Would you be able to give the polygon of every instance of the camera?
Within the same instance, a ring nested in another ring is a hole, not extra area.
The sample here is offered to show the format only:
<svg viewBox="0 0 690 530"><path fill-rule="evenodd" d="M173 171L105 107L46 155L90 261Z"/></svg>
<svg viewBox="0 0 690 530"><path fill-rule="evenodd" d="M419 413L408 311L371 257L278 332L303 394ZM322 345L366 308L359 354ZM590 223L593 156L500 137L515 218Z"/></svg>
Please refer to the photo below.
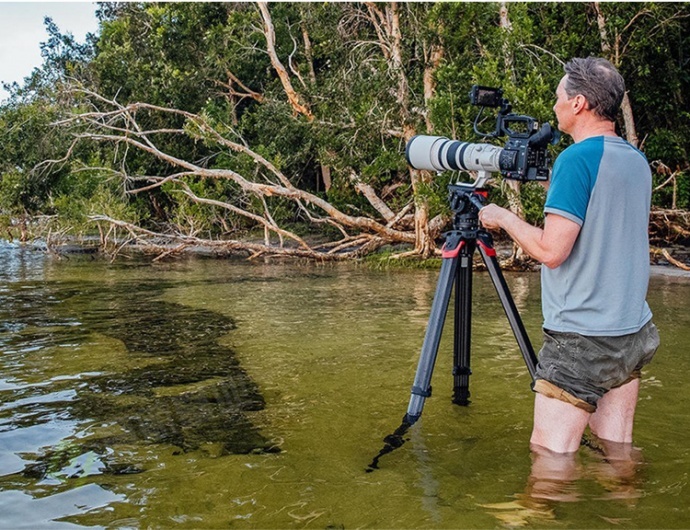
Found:
<svg viewBox="0 0 690 530"><path fill-rule="evenodd" d="M474 121L474 130L478 135L489 138L508 137L507 141L502 148L488 143L472 143L449 139L445 137L418 135L412 138L406 146L406 158L409 165L416 169L441 172L446 170L500 172L504 178L522 181L548 181L550 157L547 149L548 145L558 143L558 134L548 122L540 126L533 117L510 113L512 109L508 100L503 97L503 89L474 85L469 93L470 103L481 108ZM499 108L494 130L488 133L479 132L479 121L485 108Z"/></svg>

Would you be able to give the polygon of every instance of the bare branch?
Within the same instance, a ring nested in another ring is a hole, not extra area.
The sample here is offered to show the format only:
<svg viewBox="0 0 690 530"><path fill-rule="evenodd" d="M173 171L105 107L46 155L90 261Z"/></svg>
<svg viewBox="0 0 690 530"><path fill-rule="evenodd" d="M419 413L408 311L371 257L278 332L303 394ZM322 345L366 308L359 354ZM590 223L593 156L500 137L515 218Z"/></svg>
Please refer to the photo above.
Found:
<svg viewBox="0 0 690 530"><path fill-rule="evenodd" d="M311 40L304 21L304 16L301 23L301 29L305 50L305 54L308 64L310 81L312 85L316 85L317 80L314 66Z"/></svg>
<svg viewBox="0 0 690 530"><path fill-rule="evenodd" d="M303 115L310 121L314 120L314 116L308 106L302 102L302 99L295 90L292 84L288 73L278 56L275 46L275 31L268 7L267 2L257 2L260 11L264 22L264 33L267 45L267 51L273 67L280 79L289 102L296 113Z"/></svg>
<svg viewBox="0 0 690 530"><path fill-rule="evenodd" d="M150 177L156 181L145 187L127 191L132 194L151 190L169 182L184 186L182 179L191 176L205 178L230 180L239 186L242 192L262 198L275 196L292 200L313 222L314 218L305 205L321 210L327 217L317 222L326 222L335 226L345 235L345 227L376 233L388 241L412 242L415 236L409 232L398 230L367 217L349 215L339 210L323 198L295 187L288 178L270 162L244 145L227 139L202 117L188 112L140 103L124 106L108 101L117 110L100 112L92 111L62 121L62 125L87 124L94 130L77 133L76 139L111 142L117 146L131 147L147 153L181 170L166 177ZM190 126L185 126L184 135L198 135L206 140L251 157L261 167L277 178L277 182L253 182L231 169L210 169L180 158L158 148L147 136L147 131L140 130L136 118L136 113L141 111L166 113L185 117ZM267 217L249 215L253 221L268 227L281 237L287 237L304 244L300 239L279 228L267 212ZM184 192L194 200L227 209L238 215L249 216L248 212L229 204L191 196L188 187ZM126 129L113 124L119 118L129 124ZM389 219L395 216L389 210L384 217ZM105 102L104 98L93 97L98 101ZM121 157L124 163L126 150ZM386 211L379 205L379 211ZM123 167L122 174L126 174Z"/></svg>
<svg viewBox="0 0 690 530"><path fill-rule="evenodd" d="M160 253L159 259L174 252L180 252L195 245L223 252L238 251L243 251L251 253L250 259L261 255L290 256L331 261L346 260L365 252L352 242L348 245L351 249L347 251L331 252L324 252L312 249L276 247L263 244L234 240L209 240L181 234L164 234L145 229L136 225L104 215L94 215L89 217L90 221L97 223L107 223L112 227L121 228L127 231L131 237L120 245L114 253L115 256L134 241L146 248ZM170 243L177 243L176 247L170 248ZM383 244L383 240L377 240L378 244Z"/></svg>
<svg viewBox="0 0 690 530"><path fill-rule="evenodd" d="M386 60L390 59L392 54L391 52L390 45L387 38L388 31L386 30L387 24L386 16L383 13L373 2L365 2L369 14L368 18L377 33L378 39L377 43L381 50Z"/></svg>
<svg viewBox="0 0 690 530"><path fill-rule="evenodd" d="M265 100L263 95L250 89L243 83L230 71L226 69L226 75L228 79L228 83L223 83L217 80L217 83L227 89L229 93L242 99L248 97L262 104ZM234 85L239 86L244 92L235 91Z"/></svg>
<svg viewBox="0 0 690 530"><path fill-rule="evenodd" d="M361 180L354 170L350 170L350 179L355 185L355 189L366 197L369 203L381 214L384 219L388 222L395 217L394 213L378 196L375 191L370 185L363 182Z"/></svg>
<svg viewBox="0 0 690 530"><path fill-rule="evenodd" d="M156 180L155 183L148 186L128 190L128 194L133 195L153 190L162 186L168 182L174 181L185 176L191 176L195 174L194 172L179 172L181 173L176 173L163 178L159 177L142 177L141 180ZM138 180L131 177L127 177L131 180Z"/></svg>
<svg viewBox="0 0 690 530"><path fill-rule="evenodd" d="M565 62L559 57L552 52L544 48L534 44L527 43L523 43L519 45L520 48L525 49L533 48L544 54L548 55L558 62L561 66L565 66Z"/></svg>
<svg viewBox="0 0 690 530"><path fill-rule="evenodd" d="M183 188L182 192L189 197L196 203L212 205L226 209L236 214L250 219L262 225L269 230L274 232L282 237L287 237L294 240L300 244L303 248L308 249L309 245L300 237L286 230L279 228L268 212L268 207L264 200L264 205L266 209L268 220L265 218L242 209L228 203L200 197L194 193L188 185L181 183Z"/></svg>
<svg viewBox="0 0 690 530"><path fill-rule="evenodd" d="M297 77L301 84L303 88L307 88L307 86L298 70L293 63L293 58L298 49L298 44L296 39L290 33L290 37L293 43L293 49L288 58L288 64L292 73Z"/></svg>

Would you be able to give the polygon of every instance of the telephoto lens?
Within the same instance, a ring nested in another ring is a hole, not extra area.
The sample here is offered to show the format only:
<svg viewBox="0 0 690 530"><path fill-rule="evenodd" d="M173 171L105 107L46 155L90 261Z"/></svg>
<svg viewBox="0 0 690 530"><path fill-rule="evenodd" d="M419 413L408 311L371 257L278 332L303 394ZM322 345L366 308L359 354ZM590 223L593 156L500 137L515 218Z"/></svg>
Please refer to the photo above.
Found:
<svg viewBox="0 0 690 530"><path fill-rule="evenodd" d="M515 153L507 152L502 148L484 143L479 144L452 140L445 137L418 135L410 140L406 147L406 158L409 165L416 169L440 172L451 170L460 170L496 172L512 167L515 163Z"/></svg>

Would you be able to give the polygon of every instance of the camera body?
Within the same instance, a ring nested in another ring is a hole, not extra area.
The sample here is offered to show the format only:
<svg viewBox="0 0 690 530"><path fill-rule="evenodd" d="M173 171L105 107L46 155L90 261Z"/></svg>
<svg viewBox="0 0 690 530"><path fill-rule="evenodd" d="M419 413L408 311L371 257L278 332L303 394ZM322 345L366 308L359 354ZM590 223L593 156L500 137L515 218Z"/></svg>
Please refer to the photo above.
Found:
<svg viewBox="0 0 690 530"><path fill-rule="evenodd" d="M491 172L499 172L506 178L521 181L547 181L550 174L549 170L550 158L547 147L558 140L557 132L547 123L540 127L537 121L531 117L511 113L511 105L503 96L503 89L474 85L470 93L470 102L476 106L480 106L480 110L474 122L474 132L481 136L491 138L507 136L507 141L503 148L487 144L476 144L440 137L419 135L412 138L407 144L406 155L409 164L415 168L435 171L456 170L473 170ZM494 130L488 133L479 132L478 125L480 118L485 108L499 108Z"/></svg>
<svg viewBox="0 0 690 530"><path fill-rule="evenodd" d="M523 181L546 181L549 177L549 167L550 159L547 148L557 135L548 122L540 129L538 123L533 117L511 113L512 108L508 100L503 97L503 89L483 86L473 85L469 95L471 104L482 108L475 122L474 131L481 136L490 137L508 136L502 155L501 172L505 178ZM495 130L490 133L481 133L477 126L478 119L484 108L500 108L496 120Z"/></svg>

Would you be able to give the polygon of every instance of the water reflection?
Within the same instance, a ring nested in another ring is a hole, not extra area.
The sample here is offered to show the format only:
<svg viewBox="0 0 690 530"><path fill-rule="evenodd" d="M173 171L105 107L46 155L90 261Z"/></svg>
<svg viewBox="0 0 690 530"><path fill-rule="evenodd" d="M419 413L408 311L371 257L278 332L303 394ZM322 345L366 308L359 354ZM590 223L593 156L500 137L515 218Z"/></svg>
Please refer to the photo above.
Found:
<svg viewBox="0 0 690 530"><path fill-rule="evenodd" d="M10 282L34 280L40 280L43 276L43 265L45 264L47 257L45 253L25 246L8 242L0 238L0 256L2 259L2 267L0 267L0 294L4 291L6 282Z"/></svg>
<svg viewBox="0 0 690 530"><path fill-rule="evenodd" d="M606 492L595 497L600 501L622 501L628 506L633 507L642 494L642 485L641 472L643 460L641 451L631 444L617 443L599 439L590 434L582 439L583 454L576 453L564 454L555 453L536 445L531 446L531 470L524 493L516 494L514 501L482 505L500 521L509 527L520 527L556 520L556 509L564 503L576 503L587 500L585 481L594 481ZM610 518L608 522L613 523L617 522Z"/></svg>
<svg viewBox="0 0 690 530"><path fill-rule="evenodd" d="M442 521L442 510L440 509L441 485L439 481L434 475L434 469L433 462L426 445L423 437L419 429L412 429L410 438L412 451L417 463L416 468L418 478L415 485L421 490L422 497L421 500L421 507L427 516L432 525L439 525Z"/></svg>
<svg viewBox="0 0 690 530"><path fill-rule="evenodd" d="M386 436L383 438L384 445L374 458L365 471L369 473L379 468L379 462L382 457L401 447L406 441L405 437L412 424L407 419L407 414L401 424L393 433Z"/></svg>
<svg viewBox="0 0 690 530"><path fill-rule="evenodd" d="M60 520L67 518L74 518L100 508L105 508L115 502L124 500L124 495L115 494L95 484L89 484L56 493L52 495L32 495L18 491L0 491L0 505L3 509L2 515L3 525L7 524L6 528L21 529L25 528L33 530L37 528L60 529L68 529L83 528L83 526Z"/></svg>
<svg viewBox="0 0 690 530"><path fill-rule="evenodd" d="M127 498L123 493L112 493L101 485L82 483L103 476L129 476L147 471L158 455L138 449L143 444L166 444L180 453L201 449L215 457L227 454L276 452L280 450L253 425L248 414L265 408L264 398L230 349L217 341L235 328L234 320L226 316L157 299L171 283L139 280L119 282L51 281L41 278L44 255L2 246L0 250L8 265L3 271L0 298L0 508L2 524L11 527L73 527L62 519L74 520Z"/></svg>

